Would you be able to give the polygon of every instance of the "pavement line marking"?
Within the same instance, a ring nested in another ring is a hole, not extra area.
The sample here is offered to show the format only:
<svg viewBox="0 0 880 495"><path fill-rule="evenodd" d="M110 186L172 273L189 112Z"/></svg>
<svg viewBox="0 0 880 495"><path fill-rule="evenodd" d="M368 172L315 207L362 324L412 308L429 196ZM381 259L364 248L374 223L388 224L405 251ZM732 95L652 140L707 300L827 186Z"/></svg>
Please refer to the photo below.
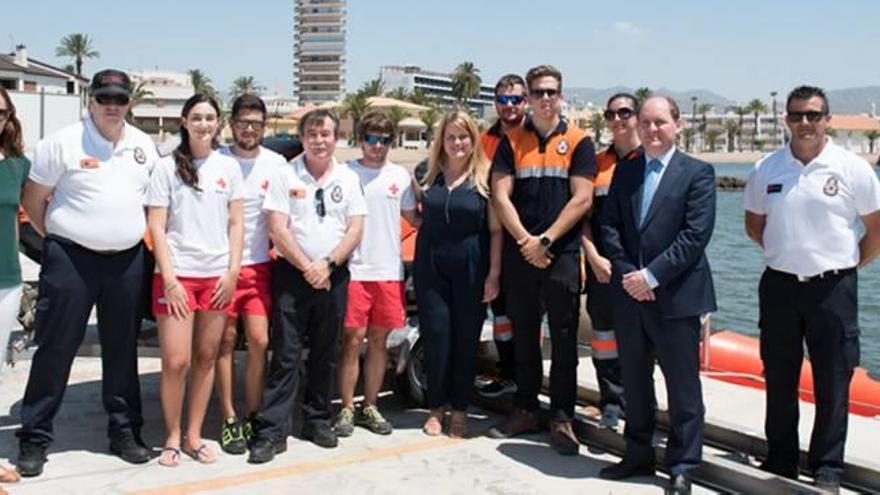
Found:
<svg viewBox="0 0 880 495"><path fill-rule="evenodd" d="M375 461L403 454L439 448L462 442L463 440L443 437L409 444L392 446L386 448L353 453L307 463L243 473L225 477L171 485L141 491L129 492L133 495L181 495L212 490L217 490L279 478L302 475L318 471L359 463Z"/></svg>

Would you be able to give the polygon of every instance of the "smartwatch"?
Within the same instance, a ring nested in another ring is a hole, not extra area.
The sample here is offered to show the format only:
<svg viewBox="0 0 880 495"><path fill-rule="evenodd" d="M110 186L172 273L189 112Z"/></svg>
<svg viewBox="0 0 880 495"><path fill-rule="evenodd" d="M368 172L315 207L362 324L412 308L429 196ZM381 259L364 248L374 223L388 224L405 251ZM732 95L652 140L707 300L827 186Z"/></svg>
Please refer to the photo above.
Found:
<svg viewBox="0 0 880 495"><path fill-rule="evenodd" d="M542 247L546 249L550 248L552 244L552 242L550 238L544 234L543 234L539 237L539 241Z"/></svg>
<svg viewBox="0 0 880 495"><path fill-rule="evenodd" d="M332 273L336 270L338 266L336 262L332 260L329 256L325 256L324 259L328 266L328 269L330 273Z"/></svg>

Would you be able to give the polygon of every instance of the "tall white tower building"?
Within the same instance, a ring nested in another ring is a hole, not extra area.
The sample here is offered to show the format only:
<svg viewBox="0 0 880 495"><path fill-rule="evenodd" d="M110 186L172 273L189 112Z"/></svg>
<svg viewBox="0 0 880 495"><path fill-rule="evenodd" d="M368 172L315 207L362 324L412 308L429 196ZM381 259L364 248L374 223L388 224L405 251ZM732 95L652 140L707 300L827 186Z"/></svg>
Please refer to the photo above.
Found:
<svg viewBox="0 0 880 495"><path fill-rule="evenodd" d="M294 55L294 93L300 105L340 100L344 92L345 80L345 26L346 4L345 0L295 0Z"/></svg>

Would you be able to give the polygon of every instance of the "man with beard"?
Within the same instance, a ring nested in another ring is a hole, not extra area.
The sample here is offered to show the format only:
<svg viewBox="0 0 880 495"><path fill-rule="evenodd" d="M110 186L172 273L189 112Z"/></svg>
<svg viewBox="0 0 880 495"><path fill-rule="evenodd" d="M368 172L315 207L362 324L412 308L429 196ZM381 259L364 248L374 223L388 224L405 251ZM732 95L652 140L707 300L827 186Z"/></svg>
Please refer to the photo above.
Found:
<svg viewBox="0 0 880 495"><path fill-rule="evenodd" d="M280 155L261 146L267 115L266 106L260 98L251 94L243 94L233 102L231 124L234 142L230 147L221 148L221 153L236 159L240 165L244 179L244 240L241 267L222 340L215 370L217 392L224 419L220 437L221 448L227 453L237 455L244 454L253 431L253 417L259 410L264 381L268 340L269 316L271 312L271 269L267 220L262 211L262 204L269 188L270 179L286 162ZM240 316L243 321L248 347L245 376L245 415L243 420L236 415L233 397L233 354L237 340L237 323Z"/></svg>

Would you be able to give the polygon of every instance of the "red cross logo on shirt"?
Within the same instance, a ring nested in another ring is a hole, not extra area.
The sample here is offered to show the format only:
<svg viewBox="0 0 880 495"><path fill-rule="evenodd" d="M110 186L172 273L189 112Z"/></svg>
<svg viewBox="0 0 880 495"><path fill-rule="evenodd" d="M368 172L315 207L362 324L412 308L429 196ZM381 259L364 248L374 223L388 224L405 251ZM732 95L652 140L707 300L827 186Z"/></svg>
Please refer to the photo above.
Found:
<svg viewBox="0 0 880 495"><path fill-rule="evenodd" d="M220 188L221 189L225 189L226 187L226 182L223 178L219 178L216 182L216 183Z"/></svg>
<svg viewBox="0 0 880 495"><path fill-rule="evenodd" d="M264 192L268 190L269 185L269 181L268 180L264 180L261 184L260 186L261 188Z"/></svg>
<svg viewBox="0 0 880 495"><path fill-rule="evenodd" d="M397 195L397 194L399 190L398 186L396 184L392 184L389 188L389 192L390 191L392 195Z"/></svg>

